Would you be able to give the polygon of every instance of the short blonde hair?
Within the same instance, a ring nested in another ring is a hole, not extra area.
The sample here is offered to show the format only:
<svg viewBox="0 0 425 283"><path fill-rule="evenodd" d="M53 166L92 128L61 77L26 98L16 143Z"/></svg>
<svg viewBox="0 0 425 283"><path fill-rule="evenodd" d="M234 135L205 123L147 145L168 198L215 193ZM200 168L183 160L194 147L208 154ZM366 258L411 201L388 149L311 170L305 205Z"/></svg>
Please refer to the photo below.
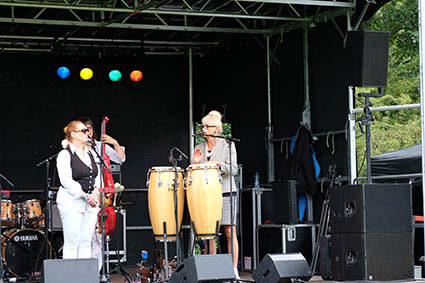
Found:
<svg viewBox="0 0 425 283"><path fill-rule="evenodd" d="M220 112L216 110L213 110L209 112L208 115L211 116L215 117L221 121L222 121L222 116Z"/></svg>
<svg viewBox="0 0 425 283"><path fill-rule="evenodd" d="M209 114L202 118L202 124L203 126L207 125L216 126L217 128L218 134L221 134L222 132L222 124L221 120L216 116L218 115L211 115ZM220 116L221 118L221 115Z"/></svg>

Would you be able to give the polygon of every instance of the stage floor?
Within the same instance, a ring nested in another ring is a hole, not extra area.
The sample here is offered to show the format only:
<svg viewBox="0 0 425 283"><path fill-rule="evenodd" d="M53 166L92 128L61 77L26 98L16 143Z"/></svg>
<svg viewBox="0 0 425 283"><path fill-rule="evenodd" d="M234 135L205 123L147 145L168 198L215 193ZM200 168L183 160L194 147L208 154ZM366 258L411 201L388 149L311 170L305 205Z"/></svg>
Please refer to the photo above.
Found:
<svg viewBox="0 0 425 283"><path fill-rule="evenodd" d="M124 277L119 273L115 273L110 275L110 279L111 283L124 283L126 282ZM241 281L239 282L254 282L250 272L240 272ZM128 274L134 278L135 275L137 271L137 269L133 267L124 267L124 269ZM334 282L332 281L327 281L323 280L320 276L313 276L310 280L309 282L316 282L314 283L323 282ZM425 279L417 279L415 280L405 280L389 281L385 281L388 282L425 282ZM343 281L346 282L363 282L361 281ZM377 281L366 281L369 282L379 282ZM334 281L337 282L339 281Z"/></svg>

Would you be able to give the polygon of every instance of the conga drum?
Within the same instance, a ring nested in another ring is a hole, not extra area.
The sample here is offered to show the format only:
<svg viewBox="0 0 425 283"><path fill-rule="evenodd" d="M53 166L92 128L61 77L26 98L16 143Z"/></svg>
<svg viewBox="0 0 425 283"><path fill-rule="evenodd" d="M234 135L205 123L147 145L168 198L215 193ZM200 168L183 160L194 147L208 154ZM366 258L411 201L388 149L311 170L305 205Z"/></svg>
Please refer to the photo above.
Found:
<svg viewBox="0 0 425 283"><path fill-rule="evenodd" d="M174 188L175 172L172 167L152 167L148 173L148 195L149 213L154 235L157 241L164 241L164 236L163 222L166 222L167 236L167 241L175 241L176 237L176 223L174 205ZM177 167L178 174L177 189L178 213L178 223L179 231L182 222L184 203L183 172L181 168Z"/></svg>
<svg viewBox="0 0 425 283"><path fill-rule="evenodd" d="M208 163L202 163L200 164L192 164L187 169L187 203L191 219L194 224L196 234L198 238L203 239L215 238L221 220L222 212L222 188L220 171L216 165Z"/></svg>

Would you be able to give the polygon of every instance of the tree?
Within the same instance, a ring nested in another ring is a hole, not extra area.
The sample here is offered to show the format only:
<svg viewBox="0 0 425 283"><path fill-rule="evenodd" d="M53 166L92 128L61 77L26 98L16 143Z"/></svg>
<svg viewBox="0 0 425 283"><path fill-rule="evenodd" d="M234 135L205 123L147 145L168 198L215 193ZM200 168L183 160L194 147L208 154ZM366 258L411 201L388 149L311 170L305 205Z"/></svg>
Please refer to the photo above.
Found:
<svg viewBox="0 0 425 283"><path fill-rule="evenodd" d="M371 99L373 106L384 106L420 103L419 50L418 9L418 4L417 0L397 0L388 3L378 11L372 18L365 22L362 28L369 30L385 30L390 32L389 56L388 69L388 85L383 98ZM413 145L417 144L421 142L421 134L420 109L378 112L373 113L376 120L372 123L371 154L373 155L396 150ZM360 137L357 141L358 167L364 166L365 139ZM359 92L368 92L373 91L370 89L360 89ZM361 115L357 115L357 119L360 119ZM361 107L358 103L357 107Z"/></svg>

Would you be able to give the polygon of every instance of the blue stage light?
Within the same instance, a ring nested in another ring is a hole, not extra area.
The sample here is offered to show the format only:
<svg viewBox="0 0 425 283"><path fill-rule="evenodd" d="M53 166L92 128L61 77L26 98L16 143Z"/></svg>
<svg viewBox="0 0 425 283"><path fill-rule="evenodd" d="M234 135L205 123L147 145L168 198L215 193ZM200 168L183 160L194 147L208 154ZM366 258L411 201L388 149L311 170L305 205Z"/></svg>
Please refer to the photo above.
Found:
<svg viewBox="0 0 425 283"><path fill-rule="evenodd" d="M70 72L68 68L66 67L59 67L57 70L57 75L62 79L66 79L70 74Z"/></svg>

